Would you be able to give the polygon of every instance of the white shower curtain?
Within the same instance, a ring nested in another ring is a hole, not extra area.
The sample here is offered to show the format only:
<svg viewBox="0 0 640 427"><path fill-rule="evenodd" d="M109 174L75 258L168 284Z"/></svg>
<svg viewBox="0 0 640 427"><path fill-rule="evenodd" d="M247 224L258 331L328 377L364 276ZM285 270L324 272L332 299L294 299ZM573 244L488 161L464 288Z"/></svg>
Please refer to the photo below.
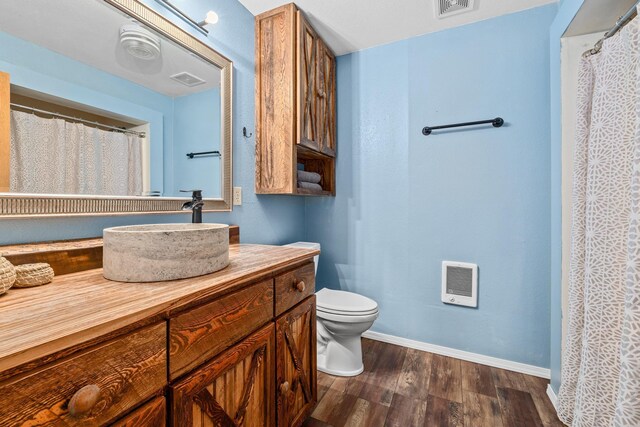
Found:
<svg viewBox="0 0 640 427"><path fill-rule="evenodd" d="M568 330L562 362L561 386L558 398L558 416L566 423L574 427L640 427L640 22L637 17L613 37L605 41L600 53L583 58L579 78L577 133L574 161L574 172Z"/></svg>
<svg viewBox="0 0 640 427"><path fill-rule="evenodd" d="M134 196L142 194L142 147L141 138L136 135L99 129L58 119L43 118L30 113L11 111L11 132L10 191L20 193Z"/></svg>

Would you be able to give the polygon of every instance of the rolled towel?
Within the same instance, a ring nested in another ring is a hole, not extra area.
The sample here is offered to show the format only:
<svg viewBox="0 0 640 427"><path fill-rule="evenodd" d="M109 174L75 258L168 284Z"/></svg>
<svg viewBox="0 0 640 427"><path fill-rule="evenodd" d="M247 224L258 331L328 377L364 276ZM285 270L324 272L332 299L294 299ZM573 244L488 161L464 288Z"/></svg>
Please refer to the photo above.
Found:
<svg viewBox="0 0 640 427"><path fill-rule="evenodd" d="M318 173L299 170L297 172L297 180L300 182L304 182L317 184L320 183L322 176Z"/></svg>
<svg viewBox="0 0 640 427"><path fill-rule="evenodd" d="M301 181L298 182L298 187L304 189L310 190L316 192L322 192L323 188L319 184L315 183L312 183Z"/></svg>

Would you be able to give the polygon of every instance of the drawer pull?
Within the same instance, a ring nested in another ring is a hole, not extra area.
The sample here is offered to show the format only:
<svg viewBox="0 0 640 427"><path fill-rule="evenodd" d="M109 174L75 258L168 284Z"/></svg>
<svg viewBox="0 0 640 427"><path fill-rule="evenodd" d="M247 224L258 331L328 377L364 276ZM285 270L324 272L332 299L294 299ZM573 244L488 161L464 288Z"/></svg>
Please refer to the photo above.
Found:
<svg viewBox="0 0 640 427"><path fill-rule="evenodd" d="M290 389L290 385L288 381L284 381L280 386L280 391L282 395L284 395L288 393Z"/></svg>
<svg viewBox="0 0 640 427"><path fill-rule="evenodd" d="M68 407L70 415L76 417L80 417L88 414L97 402L100 396L100 389L96 384L92 384L83 387L78 390L69 401Z"/></svg>
<svg viewBox="0 0 640 427"><path fill-rule="evenodd" d="M296 289L300 292L304 292L306 288L306 285L304 281L301 281L296 284Z"/></svg>

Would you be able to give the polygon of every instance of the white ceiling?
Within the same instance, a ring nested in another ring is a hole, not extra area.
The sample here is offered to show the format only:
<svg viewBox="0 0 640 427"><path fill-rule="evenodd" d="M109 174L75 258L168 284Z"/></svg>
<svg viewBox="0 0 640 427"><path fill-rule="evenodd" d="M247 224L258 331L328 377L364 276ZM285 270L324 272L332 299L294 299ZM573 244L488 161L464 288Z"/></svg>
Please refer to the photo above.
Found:
<svg viewBox="0 0 640 427"><path fill-rule="evenodd" d="M119 29L123 24L132 23L131 19L102 1L93 0L0 0L0 31L31 42L106 72L123 78L168 96L177 97L199 92L219 86L220 80L220 70L167 40L161 40L162 57L154 61L139 60L126 53L119 43ZM205 84L189 88L169 78L169 76L186 71L205 80Z"/></svg>
<svg viewBox="0 0 640 427"><path fill-rule="evenodd" d="M303 10L314 28L335 52L339 55L420 35L491 18L555 2L557 0L475 0L474 10L442 19L435 18L434 7L434 0L295 0L296 4ZM292 0L239 0L249 11L255 15L290 2Z"/></svg>

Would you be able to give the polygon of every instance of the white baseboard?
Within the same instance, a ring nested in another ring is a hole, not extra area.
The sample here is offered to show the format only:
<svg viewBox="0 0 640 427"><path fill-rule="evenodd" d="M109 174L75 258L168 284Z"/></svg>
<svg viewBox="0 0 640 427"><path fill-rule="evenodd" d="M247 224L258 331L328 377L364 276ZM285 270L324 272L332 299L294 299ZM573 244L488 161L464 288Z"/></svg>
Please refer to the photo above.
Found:
<svg viewBox="0 0 640 427"><path fill-rule="evenodd" d="M409 339L372 331L366 331L362 337L397 345L464 360L503 369L549 379L550 377L550 369L540 367L474 353L451 348L427 343Z"/></svg>
<svg viewBox="0 0 640 427"><path fill-rule="evenodd" d="M550 384L547 385L547 389L546 391L549 398L557 414L557 396L555 392L552 388Z"/></svg>

